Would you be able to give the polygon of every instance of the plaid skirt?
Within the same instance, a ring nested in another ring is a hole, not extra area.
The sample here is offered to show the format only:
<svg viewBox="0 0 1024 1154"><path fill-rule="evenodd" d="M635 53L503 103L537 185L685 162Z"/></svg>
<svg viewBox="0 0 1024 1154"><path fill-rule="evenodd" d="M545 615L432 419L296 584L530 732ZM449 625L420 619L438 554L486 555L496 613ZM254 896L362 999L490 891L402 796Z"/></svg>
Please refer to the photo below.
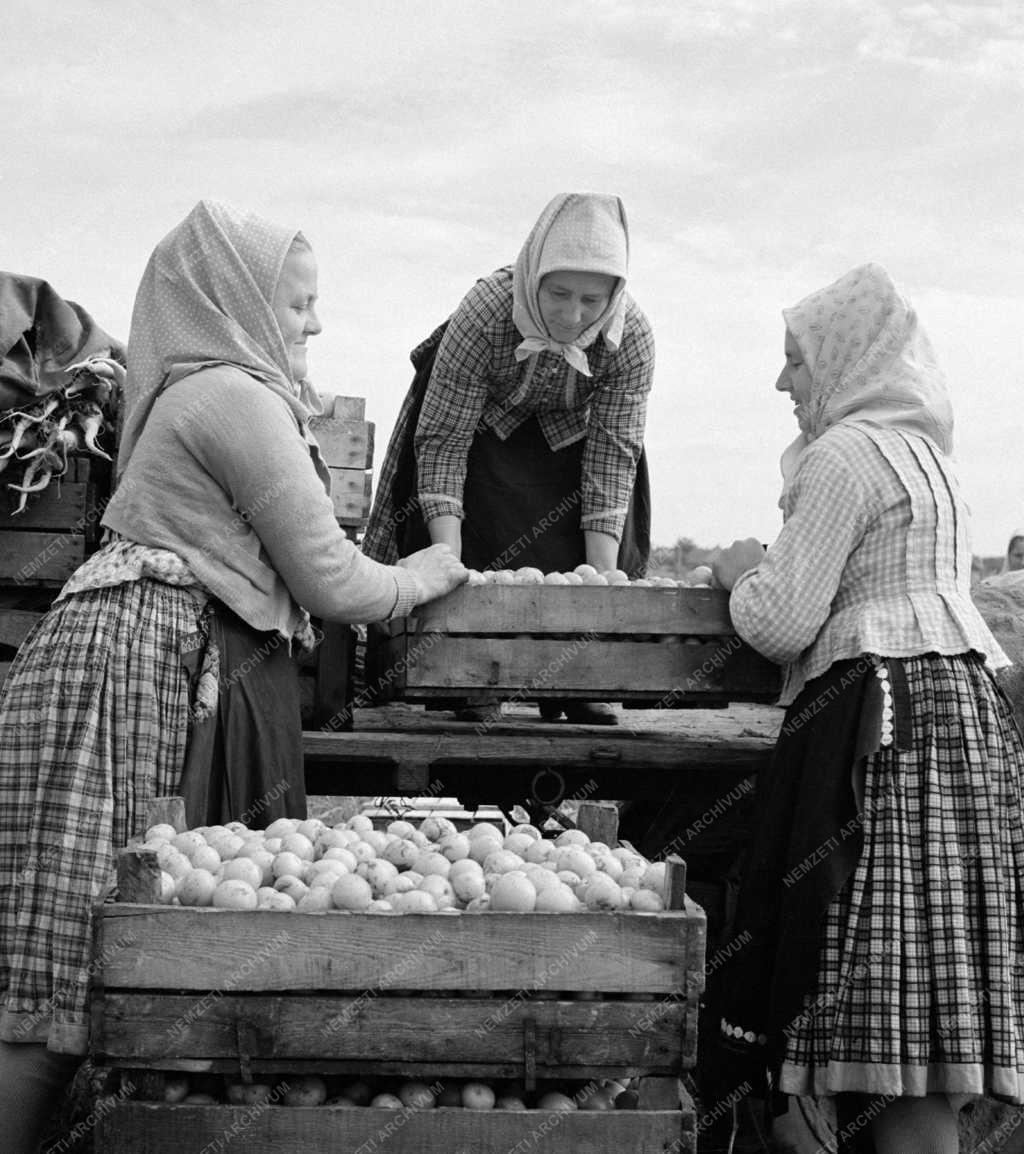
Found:
<svg viewBox="0 0 1024 1154"><path fill-rule="evenodd" d="M788 1025L779 1087L784 1093L817 1096L849 1091L913 1097L935 1092L993 1096L1015 1104L1024 1102L1024 825L1021 790L1024 773L1024 748L1008 703L978 658L930 656L902 659L908 690L910 740L879 749L866 759L863 787L863 847L851 878L828 906L814 987L806 993L803 1011Z"/></svg>
<svg viewBox="0 0 1024 1154"><path fill-rule="evenodd" d="M53 607L24 642L0 693L0 1038L9 1042L45 1042L55 1051L85 1053L88 1039L88 994L92 973L91 910L114 879L114 852L143 826L150 798L176 792L186 752L189 710L188 678L181 659L181 640L197 628L200 608L187 590L148 579L77 594Z"/></svg>

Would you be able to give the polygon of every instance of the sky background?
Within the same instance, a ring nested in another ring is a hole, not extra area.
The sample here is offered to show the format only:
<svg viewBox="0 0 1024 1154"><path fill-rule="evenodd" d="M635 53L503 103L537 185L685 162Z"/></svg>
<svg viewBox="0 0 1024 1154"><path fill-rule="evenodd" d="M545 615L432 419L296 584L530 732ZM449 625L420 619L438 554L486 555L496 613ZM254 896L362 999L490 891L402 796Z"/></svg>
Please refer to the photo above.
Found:
<svg viewBox="0 0 1024 1154"><path fill-rule="evenodd" d="M512 261L545 203L559 191L605 191L623 197L632 230L631 291L654 325L658 358L647 431L656 544L687 537L708 546L751 535L770 542L780 528L778 455L796 432L790 401L772 388L782 362L782 309L869 259L883 264L917 308L949 376L957 422L956 454L979 554L999 554L1024 516L1024 6L1019 2L905 3L894 0L407 0L312 0L300 5L259 0L25 0L4 21L4 73L0 93L0 269L43 277L115 335L127 340L134 293L152 248L203 196L228 200L304 230L319 257L322 333L310 346L311 377L320 390L366 397L380 461L411 375L407 352L454 308L476 278Z"/></svg>

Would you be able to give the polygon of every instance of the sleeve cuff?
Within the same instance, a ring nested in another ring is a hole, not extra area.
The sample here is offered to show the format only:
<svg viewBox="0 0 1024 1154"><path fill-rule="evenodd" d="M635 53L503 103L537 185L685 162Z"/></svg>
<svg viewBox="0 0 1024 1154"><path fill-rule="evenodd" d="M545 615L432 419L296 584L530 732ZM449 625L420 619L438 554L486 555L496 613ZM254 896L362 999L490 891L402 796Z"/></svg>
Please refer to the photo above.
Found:
<svg viewBox="0 0 1024 1154"><path fill-rule="evenodd" d="M394 605L387 619L407 616L416 605L419 588L413 575L407 570L398 566L391 566L390 569L396 581L397 593Z"/></svg>
<svg viewBox="0 0 1024 1154"><path fill-rule="evenodd" d="M581 516L581 528L586 531L592 531L604 533L620 541L622 536L625 520L625 515L614 515L596 514Z"/></svg>
<svg viewBox="0 0 1024 1154"><path fill-rule="evenodd" d="M464 512L462 502L442 494L421 494L419 496L420 509L425 522L440 516L454 516L463 519Z"/></svg>

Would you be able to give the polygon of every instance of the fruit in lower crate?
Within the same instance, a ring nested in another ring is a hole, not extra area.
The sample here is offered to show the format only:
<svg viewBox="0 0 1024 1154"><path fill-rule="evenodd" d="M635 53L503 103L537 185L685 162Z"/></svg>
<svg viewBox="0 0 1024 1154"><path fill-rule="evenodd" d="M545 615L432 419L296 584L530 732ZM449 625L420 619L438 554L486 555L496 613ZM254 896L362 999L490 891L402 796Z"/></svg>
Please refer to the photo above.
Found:
<svg viewBox="0 0 1024 1154"><path fill-rule="evenodd" d="M173 1104L182 1102L188 1096L190 1088L189 1077L183 1073L169 1072L163 1075L162 1098L164 1102Z"/></svg>
<svg viewBox="0 0 1024 1154"><path fill-rule="evenodd" d="M186 1095L181 1101L182 1104L189 1105L214 1105L218 1103L218 1099L214 1095L204 1092L194 1092Z"/></svg>
<svg viewBox="0 0 1024 1154"><path fill-rule="evenodd" d="M537 899L537 890L527 876L516 873L507 873L500 876L491 888L490 899L490 909L507 912L533 912Z"/></svg>
<svg viewBox="0 0 1024 1154"><path fill-rule="evenodd" d="M660 894L650 889L640 888L633 891L629 899L630 908L638 912L659 912L665 908L664 901Z"/></svg>
<svg viewBox="0 0 1024 1154"><path fill-rule="evenodd" d="M250 1106L259 1104L269 1101L273 1092L273 1086L262 1082L256 1082L248 1083L232 1081L227 1083L225 1091L228 1102L232 1104Z"/></svg>
<svg viewBox="0 0 1024 1154"><path fill-rule="evenodd" d="M220 872L220 881L239 880L247 882L254 891L264 884L264 873L262 867L250 857L237 857L222 864Z"/></svg>
<svg viewBox="0 0 1024 1154"><path fill-rule="evenodd" d="M355 1080L342 1087L338 1095L348 1099L358 1106L367 1106L372 1099L373 1093L369 1084L362 1080Z"/></svg>
<svg viewBox="0 0 1024 1154"><path fill-rule="evenodd" d="M547 913L571 913L579 911L582 907L580 902L570 888L559 881L555 887L542 890L537 896L534 908L536 912Z"/></svg>
<svg viewBox="0 0 1024 1154"><path fill-rule="evenodd" d="M543 581L544 585L553 585L566 586L570 584L569 578L564 573L558 572L552 572L545 575Z"/></svg>
<svg viewBox="0 0 1024 1154"><path fill-rule="evenodd" d="M508 1110L523 1111L527 1109L525 1102L519 1097L512 1095L504 1095L497 1098L495 1104L495 1108Z"/></svg>
<svg viewBox="0 0 1024 1154"><path fill-rule="evenodd" d="M366 879L354 874L345 874L337 880L331 890L331 898L336 909L342 910L357 911L366 909L374 897L372 889Z"/></svg>
<svg viewBox="0 0 1024 1154"><path fill-rule="evenodd" d="M212 904L213 895L218 884L216 879L210 871L202 868L197 868L190 871L177 881L175 893L180 904L184 906L208 906Z"/></svg>
<svg viewBox="0 0 1024 1154"><path fill-rule="evenodd" d="M516 584L538 585L544 583L544 574L540 569L528 566L522 567L514 571L513 578Z"/></svg>
<svg viewBox="0 0 1024 1154"><path fill-rule="evenodd" d="M211 904L215 907L220 908L244 910L252 910L257 908L258 900L255 888L244 880L235 878L226 880L218 883L213 893Z"/></svg>
<svg viewBox="0 0 1024 1154"><path fill-rule="evenodd" d="M621 889L615 881L606 874L598 872L589 878L584 884L582 900L590 911L612 911L620 909L626 904L623 898Z"/></svg>
<svg viewBox="0 0 1024 1154"><path fill-rule="evenodd" d="M493 1089L484 1083L476 1082L468 1082L462 1087L461 1098L463 1107L472 1110L489 1110L494 1108L496 1099Z"/></svg>
<svg viewBox="0 0 1024 1154"><path fill-rule="evenodd" d="M605 570L602 574L609 585L629 585L629 575L622 570L617 569Z"/></svg>
<svg viewBox="0 0 1024 1154"><path fill-rule="evenodd" d="M576 1103L565 1094L558 1091L551 1091L542 1095L537 1102L537 1108L543 1110L568 1112L577 1110Z"/></svg>
<svg viewBox="0 0 1024 1154"><path fill-rule="evenodd" d="M403 1104L400 1098L393 1094L385 1092L386 1093L380 1093L373 1097L369 1104L373 1108L392 1109L399 1110L403 1108Z"/></svg>
<svg viewBox="0 0 1024 1154"><path fill-rule="evenodd" d="M415 1081L409 1081L402 1084L397 1091L397 1096L404 1106L415 1109L433 1109L437 1104L434 1093L426 1083Z"/></svg>
<svg viewBox="0 0 1024 1154"><path fill-rule="evenodd" d="M587 1088L577 1097L577 1108L582 1111L609 1111L615 1109L614 1099L607 1090L599 1086Z"/></svg>
<svg viewBox="0 0 1024 1154"><path fill-rule="evenodd" d="M287 1085L282 1098L284 1106L297 1107L312 1107L319 1106L325 1103L327 1098L327 1086L323 1079L315 1075L287 1075Z"/></svg>
<svg viewBox="0 0 1024 1154"><path fill-rule="evenodd" d="M439 910L437 903L430 893L416 889L402 893L396 893L390 899L393 909L397 913L412 914L435 913Z"/></svg>

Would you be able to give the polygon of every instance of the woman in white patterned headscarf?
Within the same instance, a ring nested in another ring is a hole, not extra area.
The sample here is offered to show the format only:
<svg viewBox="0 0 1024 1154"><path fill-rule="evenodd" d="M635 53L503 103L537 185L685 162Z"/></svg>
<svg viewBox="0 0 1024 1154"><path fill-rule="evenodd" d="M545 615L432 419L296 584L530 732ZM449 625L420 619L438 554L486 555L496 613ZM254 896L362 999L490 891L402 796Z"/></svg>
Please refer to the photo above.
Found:
<svg viewBox="0 0 1024 1154"><path fill-rule="evenodd" d="M335 621L370 621L401 613L465 580L466 569L441 545L398 566L384 566L358 553L334 518L328 476L307 426L313 394L305 383L306 340L317 333L315 260L299 233L205 200L156 247L137 295L128 350L127 412L120 452L120 482L103 518L109 541L77 571L19 651L0 695L0 1149L6 1154L32 1154L59 1095L87 1048L92 906L110 883L115 851L145 828L147 804L154 796L184 794L190 826L239 820L258 827L281 815L306 816L297 679L291 644L309 642L309 613Z"/></svg>
<svg viewBox="0 0 1024 1154"><path fill-rule="evenodd" d="M508 570L530 567L547 574L587 564L600 572L622 569L634 578L644 575L649 553L649 491L643 446L647 396L653 379L654 347L651 325L626 290L630 241L624 208L618 195L571 193L554 196L532 229L515 263L477 281L448 321L411 354L417 372L392 434L364 541L365 552L387 562L412 543L446 542L475 570ZM560 701L544 712L586 723L614 724L615 715L603 705ZM471 709L461 715L467 721L484 717Z"/></svg>
<svg viewBox="0 0 1024 1154"><path fill-rule="evenodd" d="M715 565L739 635L786 669L781 703L788 707L772 765L759 782L760 818L743 885L737 928L750 942L722 975L722 1032L735 1060L772 1070L784 1094L838 1096L841 1116L855 1117L875 1095L871 1126L876 1149L884 1154L944 1154L958 1149L956 1111L967 1096L986 1095L1024 1103L1024 816L1021 805L1024 746L992 673L1007 661L971 600L969 518L950 461L953 422L946 386L916 314L881 267L869 263L784 311L786 364L776 388L792 396L801 434L784 456L783 530L766 553L755 541L736 542Z"/></svg>

